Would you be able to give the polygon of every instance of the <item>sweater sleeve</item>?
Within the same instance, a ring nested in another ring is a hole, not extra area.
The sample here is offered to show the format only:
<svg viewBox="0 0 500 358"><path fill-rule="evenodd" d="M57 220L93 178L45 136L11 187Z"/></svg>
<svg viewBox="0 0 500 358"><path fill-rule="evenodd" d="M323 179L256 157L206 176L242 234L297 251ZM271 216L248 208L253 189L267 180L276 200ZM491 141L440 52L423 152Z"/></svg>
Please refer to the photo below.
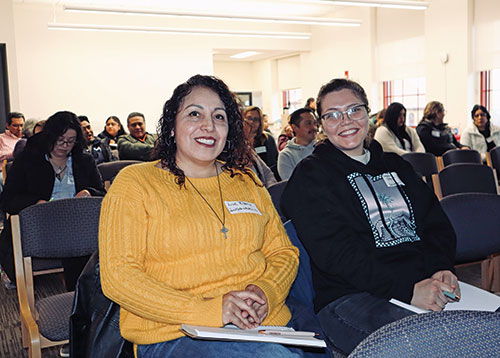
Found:
<svg viewBox="0 0 500 358"><path fill-rule="evenodd" d="M292 245L288 237L278 214L267 191L263 188L259 188L262 194L265 211L270 215L270 219L266 225L264 236L264 243L261 249L266 258L266 268L264 273L259 279L252 283L262 289L266 295L269 307L267 319L262 323L266 325L268 321L272 321L275 313L279 312L281 308L285 303L286 298L297 273L299 258L298 249Z"/></svg>
<svg viewBox="0 0 500 358"><path fill-rule="evenodd" d="M212 326L222 326L222 295L211 298L205 298L201 295L191 294L183 290L178 290L158 280L145 270L145 257L148 249L148 218L146 210L148 203L142 187L143 181L131 170L124 170L117 176L110 191L103 201L99 229L99 245L102 287L104 293L107 297L116 302L128 312L151 321L169 324L178 324L182 323Z"/></svg>
<svg viewBox="0 0 500 358"><path fill-rule="evenodd" d="M286 151L281 151L278 155L278 172L282 180L288 180L290 177L295 167L293 164L292 160L289 153Z"/></svg>
<svg viewBox="0 0 500 358"><path fill-rule="evenodd" d="M375 132L374 139L378 141L382 146L384 152L392 152L401 155L409 152L397 146L395 139L391 134L389 129L384 126L380 126Z"/></svg>

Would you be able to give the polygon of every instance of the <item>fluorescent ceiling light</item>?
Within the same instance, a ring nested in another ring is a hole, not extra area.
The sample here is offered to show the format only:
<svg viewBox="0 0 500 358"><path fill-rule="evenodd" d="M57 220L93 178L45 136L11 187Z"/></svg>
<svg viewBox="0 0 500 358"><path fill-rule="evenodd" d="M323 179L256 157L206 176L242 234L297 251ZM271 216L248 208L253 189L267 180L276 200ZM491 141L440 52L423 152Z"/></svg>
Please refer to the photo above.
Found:
<svg viewBox="0 0 500 358"><path fill-rule="evenodd" d="M429 3L422 1L410 1L402 0L398 1L384 0L377 0L373 1L367 0L353 0L349 1L345 0L311 0L306 3L312 3L323 4L336 5L353 6L372 7L393 8L400 9L423 10L428 9ZM306 2L303 0L290 0L296 2Z"/></svg>
<svg viewBox="0 0 500 358"><path fill-rule="evenodd" d="M64 10L70 12L83 12L104 14L137 15L160 16L203 19L214 20L239 21L254 22L277 23L299 24L306 25L354 27L362 25L360 20L308 17L293 17L271 16L241 15L243 14L218 14L187 12L157 10L113 8L88 7L65 5Z"/></svg>
<svg viewBox="0 0 500 358"><path fill-rule="evenodd" d="M247 52L242 52L231 56L229 57L236 59L241 59L253 56L259 54L258 52L252 51L245 51Z"/></svg>
<svg viewBox="0 0 500 358"><path fill-rule="evenodd" d="M141 27L123 26L98 25L92 24L79 24L57 23L49 23L48 28L52 30L71 30L94 31L119 32L159 33L166 34L189 35L222 36L238 37L257 38L295 39L311 39L311 33L287 32L273 32L251 31L222 30L204 29L172 28Z"/></svg>

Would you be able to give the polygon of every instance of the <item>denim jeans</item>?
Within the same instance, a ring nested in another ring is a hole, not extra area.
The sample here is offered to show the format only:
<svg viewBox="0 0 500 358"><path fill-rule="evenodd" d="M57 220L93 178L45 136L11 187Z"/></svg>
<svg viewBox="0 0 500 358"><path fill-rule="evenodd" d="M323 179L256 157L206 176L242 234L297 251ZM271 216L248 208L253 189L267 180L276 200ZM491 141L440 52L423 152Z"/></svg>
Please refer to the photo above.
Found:
<svg viewBox="0 0 500 358"><path fill-rule="evenodd" d="M298 358L331 358L333 353L327 348L318 348L283 346L279 344L255 342L233 342L215 341L197 340L186 337L175 339L175 340L148 345L138 345L137 353L139 358L154 358L158 357L165 358L190 357L222 357L226 358L234 357L279 358L283 357ZM288 297L287 304L292 314L292 318L287 326L292 327L296 330L305 330L320 333L320 339L326 339L322 334L320 324L312 309L293 297Z"/></svg>
<svg viewBox="0 0 500 358"><path fill-rule="evenodd" d="M238 342L210 341L198 340L187 337L182 337L174 340L147 345L138 345L137 352L138 358L179 358L189 357L220 358L220 357L229 358L297 358L301 357L300 353L294 353L284 346L272 343L250 342Z"/></svg>
<svg viewBox="0 0 500 358"><path fill-rule="evenodd" d="M323 330L331 344L348 354L365 338L370 334L382 326L415 313L395 305L384 299L376 297L368 293L358 293L344 296L332 302L320 310L318 314Z"/></svg>

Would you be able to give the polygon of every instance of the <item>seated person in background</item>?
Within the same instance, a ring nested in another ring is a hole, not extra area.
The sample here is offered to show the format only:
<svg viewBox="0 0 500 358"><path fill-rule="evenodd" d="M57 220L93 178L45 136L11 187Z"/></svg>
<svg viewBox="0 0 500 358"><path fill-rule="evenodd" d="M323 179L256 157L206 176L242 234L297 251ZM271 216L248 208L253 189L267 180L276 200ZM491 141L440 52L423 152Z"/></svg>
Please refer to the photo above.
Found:
<svg viewBox="0 0 500 358"><path fill-rule="evenodd" d="M272 171L256 152L251 144L253 137L253 128L252 123L243 120L243 127L245 139L247 140L250 148L248 149L251 153L251 159L248 165L253 171L257 176L265 187L267 188L271 185L277 183L277 181Z"/></svg>
<svg viewBox="0 0 500 358"><path fill-rule="evenodd" d="M395 102L387 108L384 118L383 124L376 129L374 137L382 146L383 150L386 152L392 152L401 155L412 152L425 152L425 149L421 142L415 129L405 125L406 119L406 108L401 103Z"/></svg>
<svg viewBox="0 0 500 358"><path fill-rule="evenodd" d="M22 131L24 124L25 119L23 114L18 112L12 112L8 114L7 119L6 128L5 132L0 134L0 161L3 162L3 160L12 161L14 148L16 144L22 136Z"/></svg>
<svg viewBox="0 0 500 358"><path fill-rule="evenodd" d="M288 141L287 146L278 154L278 171L282 180L288 180L292 173L295 167L301 160L309 155L313 152L317 131L317 121L309 108L300 108L292 113L290 116L289 123L294 133L295 137Z"/></svg>
<svg viewBox="0 0 500 358"><path fill-rule="evenodd" d="M117 145L118 137L122 135L126 135L127 134L124 129L118 117L114 116L110 116L106 121L104 130L98 134L98 138L105 141L109 145L111 149L117 149Z"/></svg>
<svg viewBox="0 0 500 358"><path fill-rule="evenodd" d="M421 141L427 152L434 154L436 156L442 156L447 150L461 148L469 149L458 142L447 123L443 122L445 111L443 104L437 101L432 101L427 104L424 110L423 117L416 129Z"/></svg>
<svg viewBox="0 0 500 358"><path fill-rule="evenodd" d="M12 215L17 214L23 209L29 206L53 200L76 197L101 196L105 195L104 186L92 156L83 152L85 141L76 115L70 112L64 111L55 113L47 121L42 132L31 137L28 141L24 151L14 162L9 172L0 200L0 204L3 210ZM10 279L14 280L14 269L10 220L0 236L0 261ZM68 291L74 290L77 279L88 258L88 257L63 260L64 272L66 287ZM72 232L70 227L67 232Z"/></svg>
<svg viewBox="0 0 500 358"><path fill-rule="evenodd" d="M123 135L118 138L118 146L119 158L122 160L136 160L147 161L152 159L151 157L157 136L146 132L145 121L144 115L138 112L133 112L128 115L127 122L130 135Z"/></svg>
<svg viewBox="0 0 500 358"><path fill-rule="evenodd" d="M161 140L157 142L156 153L161 160L127 167L119 173L102 205L99 241L102 288L105 295L120 305L120 328L122 336L136 345L138 357L160 358L183 357L302 357L302 350L271 343L210 341L191 339L178 330L182 323L218 327L231 323L243 329L260 325L286 325L291 317L285 298L297 272L298 252L289 240L269 196L248 167L251 155L243 134L243 123L237 100L224 83L215 77L196 75L177 87L164 107L161 122Z"/></svg>
<svg viewBox="0 0 500 358"><path fill-rule="evenodd" d="M496 146L500 144L500 128L492 124L490 120L491 117L488 111L484 106L476 104L471 111L471 115L473 122L469 127L465 129L461 136L461 143L480 153L484 162L486 159L486 152L488 152Z"/></svg>
<svg viewBox="0 0 500 358"><path fill-rule="evenodd" d="M308 98L304 107L311 110L311 113L314 113L316 110L316 103L315 98L311 97L309 98Z"/></svg>
<svg viewBox="0 0 500 358"><path fill-rule="evenodd" d="M78 116L85 141L84 152L91 154L95 161L96 165L104 162L108 162L113 161L118 159L114 157L109 146L106 142L94 137L94 134L87 116Z"/></svg>
<svg viewBox="0 0 500 358"><path fill-rule="evenodd" d="M30 127L28 127L28 122L31 120L27 120L23 128L23 138L22 138L15 144L13 155L15 160L22 152L23 152L27 142L27 139L38 133L42 131L46 120L43 120L39 121L33 120L35 123ZM24 129L29 128L26 130Z"/></svg>
<svg viewBox="0 0 500 358"><path fill-rule="evenodd" d="M244 122L251 127L250 138L250 142L258 155L273 172L277 180L279 180L279 176L277 170L277 162L278 152L275 140L271 134L264 132L264 126L261 108L254 106L244 108L243 114Z"/></svg>
<svg viewBox="0 0 500 358"><path fill-rule="evenodd" d="M368 99L362 87L355 82L345 79L334 79L320 89L317 99L318 111L327 140L316 145L314 152L298 164L282 195L281 206L285 215L291 218L299 236L310 256L315 292L315 307L326 335L333 344L348 354L369 334L383 325L414 313L388 302L391 297L425 309L441 311L448 301L442 290L460 294L457 278L453 273L456 241L454 230L435 196L413 170L410 164L394 153L385 153L378 142L365 143L368 127Z"/></svg>
<svg viewBox="0 0 500 358"><path fill-rule="evenodd" d="M291 140L294 136L293 130L289 124L287 124L278 138L278 150L280 151L284 149L289 140Z"/></svg>
<svg viewBox="0 0 500 358"><path fill-rule="evenodd" d="M267 114L263 114L262 116L263 122L263 128L265 132L272 136L272 133L269 127L269 123Z"/></svg>

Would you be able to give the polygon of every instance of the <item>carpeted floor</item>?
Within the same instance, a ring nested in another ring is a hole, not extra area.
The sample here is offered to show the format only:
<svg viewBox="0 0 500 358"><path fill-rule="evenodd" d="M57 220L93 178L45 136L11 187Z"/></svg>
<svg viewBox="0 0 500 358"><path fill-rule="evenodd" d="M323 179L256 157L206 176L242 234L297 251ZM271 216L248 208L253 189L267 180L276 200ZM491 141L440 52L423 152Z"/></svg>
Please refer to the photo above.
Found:
<svg viewBox="0 0 500 358"><path fill-rule="evenodd" d="M21 331L16 290L8 290L2 285L0 285L0 358L15 358L28 357L27 349L22 348L21 341ZM37 298L57 293L64 292L63 284L59 275L47 275L35 278L35 290ZM456 270L460 280L474 285L480 285L480 269L479 264L462 269ZM54 358L59 357L59 347L53 347L42 350L42 358Z"/></svg>
<svg viewBox="0 0 500 358"><path fill-rule="evenodd" d="M19 312L17 294L17 290L7 290L4 286L0 284L0 358L17 358L28 357L27 349L22 348L21 337L21 328L19 316ZM57 274L35 277L35 293L36 299L45 297L51 295L64 292L64 289L61 277ZM54 358L59 357L59 346L43 349L42 352L42 358Z"/></svg>

